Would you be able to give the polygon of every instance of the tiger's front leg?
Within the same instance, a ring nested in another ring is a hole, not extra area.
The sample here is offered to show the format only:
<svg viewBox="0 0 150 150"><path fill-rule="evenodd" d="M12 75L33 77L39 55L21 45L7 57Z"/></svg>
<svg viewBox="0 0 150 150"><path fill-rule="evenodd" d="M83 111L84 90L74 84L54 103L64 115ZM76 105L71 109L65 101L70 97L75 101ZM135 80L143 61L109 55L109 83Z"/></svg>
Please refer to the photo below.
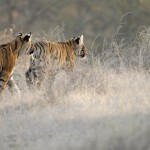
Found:
<svg viewBox="0 0 150 150"><path fill-rule="evenodd" d="M29 68L25 74L26 78L26 81L28 86L34 88L32 87L37 87L38 86L40 82L39 81L40 79L38 78L40 78L38 69L33 68L35 69L33 69Z"/></svg>
<svg viewBox="0 0 150 150"><path fill-rule="evenodd" d="M10 92L14 94L15 93L16 93L20 96L21 95L20 91L13 78L13 76L10 76L12 77L8 80L7 84L10 91Z"/></svg>
<svg viewBox="0 0 150 150"><path fill-rule="evenodd" d="M27 85L30 87L34 84L34 77L33 72L31 68L29 68L25 74L26 80Z"/></svg>

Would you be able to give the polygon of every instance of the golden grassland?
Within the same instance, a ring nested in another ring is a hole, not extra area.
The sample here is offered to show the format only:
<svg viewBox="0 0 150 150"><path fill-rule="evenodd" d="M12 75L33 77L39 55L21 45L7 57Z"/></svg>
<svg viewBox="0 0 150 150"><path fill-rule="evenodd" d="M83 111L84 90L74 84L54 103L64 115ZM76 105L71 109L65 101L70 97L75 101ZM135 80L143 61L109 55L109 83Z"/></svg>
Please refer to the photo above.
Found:
<svg viewBox="0 0 150 150"><path fill-rule="evenodd" d="M3 150L10 149L14 150L18 149L27 150L49 150L47 149L56 150L60 149L65 150L75 149L82 150L100 150L142 150L150 148L149 140L150 136L150 92L149 57L150 55L149 50L150 46L149 37L149 29L140 32L133 43L124 44L123 42L117 43L115 38L109 46L104 47L100 54L92 56L92 49L89 53L89 55L85 60L77 59L77 63L74 72L70 73L63 71L58 72L53 81L47 80L40 90L32 90L27 87L25 80L25 72L28 66L29 57L24 55L19 58L14 75L15 80L21 90L21 98L17 97L17 95L12 96L6 88L4 99L0 103L0 149Z"/></svg>

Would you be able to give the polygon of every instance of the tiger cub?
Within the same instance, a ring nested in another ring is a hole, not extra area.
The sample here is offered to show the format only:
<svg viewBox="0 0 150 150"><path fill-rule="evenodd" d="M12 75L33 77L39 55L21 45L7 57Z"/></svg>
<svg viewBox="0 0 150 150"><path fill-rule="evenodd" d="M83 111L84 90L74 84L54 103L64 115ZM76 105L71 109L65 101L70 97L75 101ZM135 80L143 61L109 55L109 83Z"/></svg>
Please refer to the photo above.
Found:
<svg viewBox="0 0 150 150"><path fill-rule="evenodd" d="M40 41L33 43L32 43L31 47L26 53L31 55L30 58L30 64L29 68L25 74L27 83L29 85L40 85L46 75L47 70L50 70L48 71L50 75L54 75L55 70L56 70L59 68L67 68L72 71L75 65L76 57L77 56L83 58L87 55L87 49L83 41L83 35L82 35L77 38L74 37L69 40L62 42L41 41Z"/></svg>
<svg viewBox="0 0 150 150"><path fill-rule="evenodd" d="M21 34L23 33L19 33L14 40L8 43L1 45L0 46L0 95L7 84L9 88L12 91L17 91L19 94L19 90L13 79L13 71L16 64L17 59L20 54L24 52L22 51L27 51L31 46L31 33L30 33L26 35Z"/></svg>

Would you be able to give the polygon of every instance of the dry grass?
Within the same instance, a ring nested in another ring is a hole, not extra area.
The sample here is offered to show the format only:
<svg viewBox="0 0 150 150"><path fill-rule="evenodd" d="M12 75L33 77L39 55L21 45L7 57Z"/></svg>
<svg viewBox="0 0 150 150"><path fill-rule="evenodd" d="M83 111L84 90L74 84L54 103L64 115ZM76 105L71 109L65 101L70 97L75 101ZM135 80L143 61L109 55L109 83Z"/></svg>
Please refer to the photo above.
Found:
<svg viewBox="0 0 150 150"><path fill-rule="evenodd" d="M28 65L28 57L26 56L19 59L14 76L17 83L22 93L21 99L15 95L11 97L8 91L5 92L4 100L0 102L0 149L5 150L10 149L15 150L19 149L26 150L49 150L47 149L56 150L71 150L75 149L96 150L131 150L142 150L149 149L150 129L150 91L149 58L150 57L149 48L149 35L150 37L149 29L140 31L134 43L117 43L115 38L108 46L104 46L99 56L94 56L93 59L88 58L84 60L78 60L76 68L73 73L68 73L61 71L57 74L53 82L47 81L41 90L37 90L33 91L29 90L25 82L24 72L25 72Z"/></svg>

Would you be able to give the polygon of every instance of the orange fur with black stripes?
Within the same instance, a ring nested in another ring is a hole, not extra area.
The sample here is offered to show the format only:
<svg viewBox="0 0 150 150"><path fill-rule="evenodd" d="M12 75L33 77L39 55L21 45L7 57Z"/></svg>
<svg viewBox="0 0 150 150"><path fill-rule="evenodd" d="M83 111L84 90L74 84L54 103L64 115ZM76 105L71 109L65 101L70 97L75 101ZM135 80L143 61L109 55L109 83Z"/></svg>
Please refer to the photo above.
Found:
<svg viewBox="0 0 150 150"><path fill-rule="evenodd" d="M52 72L51 66L53 69L55 64L56 68L66 68L66 65L69 70L73 70L74 66L75 66L76 56L82 57L82 58L86 56L87 54L87 50L84 44L83 39L83 35L81 35L81 36L77 38L73 38L67 41L63 42L59 42L41 41L37 42L32 44L31 47L28 52L26 53L31 55L30 64L30 66L27 72L26 73L26 79L28 84L36 84L36 82L41 82L42 79L43 81L43 77L40 77L45 73L47 69L51 71Z"/></svg>
<svg viewBox="0 0 150 150"><path fill-rule="evenodd" d="M18 88L13 79L12 73L13 75L13 70L16 64L16 61L19 55L24 51L28 50L30 48L31 44L31 33L28 34L23 36L22 33L19 33L16 38L12 41L8 43L1 45L0 46L0 95L7 84L8 85L11 91L14 87L19 93Z"/></svg>

